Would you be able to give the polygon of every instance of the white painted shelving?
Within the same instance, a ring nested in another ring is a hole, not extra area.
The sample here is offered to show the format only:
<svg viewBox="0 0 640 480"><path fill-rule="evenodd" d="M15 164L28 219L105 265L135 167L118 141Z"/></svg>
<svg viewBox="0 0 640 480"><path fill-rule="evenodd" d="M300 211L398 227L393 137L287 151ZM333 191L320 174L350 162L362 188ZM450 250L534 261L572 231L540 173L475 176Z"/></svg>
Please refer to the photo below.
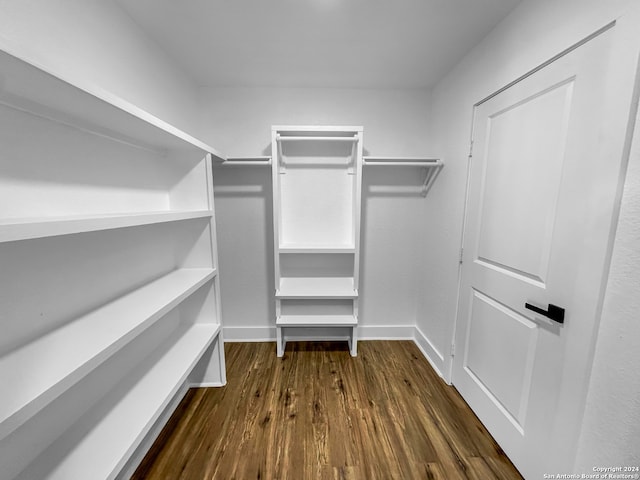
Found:
<svg viewBox="0 0 640 480"><path fill-rule="evenodd" d="M216 275L215 269L180 269L166 275L87 314L7 354L0 358L0 378L9 388L3 391L3 398L0 407L0 439L5 437L81 379L147 328L152 323L177 305ZM42 357L45 353L52 361L42 362Z"/></svg>
<svg viewBox="0 0 640 480"><path fill-rule="evenodd" d="M280 281L279 288L276 292L276 298L284 299L287 298L328 299L335 298L357 298L358 294L354 287L354 279L351 277L281 277Z"/></svg>
<svg viewBox="0 0 640 480"><path fill-rule="evenodd" d="M111 478L131 472L190 385L219 386L226 382L221 316L211 162L227 160L211 146L95 85L79 84L59 73L50 71L0 51L0 264L0 298L3 332L0 341L0 479Z"/></svg>
<svg viewBox="0 0 640 480"><path fill-rule="evenodd" d="M42 478L53 480L86 480L88 471L87 458L91 458L90 469L92 478L115 479L129 457L158 419L167 406L169 400L175 396L195 365L194 360L203 354L220 331L220 325L192 325L181 327L162 345L123 379L99 404L82 417L81 421L44 452L42 462L32 465L20 475L19 480ZM157 392L152 397L149 392Z"/></svg>
<svg viewBox="0 0 640 480"><path fill-rule="evenodd" d="M370 156L365 156L363 159L363 166L394 167L420 167L424 168L425 172L424 180L420 188L420 192L422 196L426 196L444 165L441 159L426 157L392 157ZM407 187L410 189L405 191L411 191L411 187Z"/></svg>
<svg viewBox="0 0 640 480"><path fill-rule="evenodd" d="M273 126L272 131L272 160L274 215L274 243L277 355L283 356L288 339L300 338L299 332L306 340L310 329L320 333L313 338L322 339L328 327L347 331L351 355L357 355L358 298L362 149L363 127L308 126Z"/></svg>
<svg viewBox="0 0 640 480"><path fill-rule="evenodd" d="M3 81L0 103L6 107L27 112L33 115L80 130L93 133L119 142L158 152L164 152L177 149L192 148L202 152L210 153L221 161L227 159L213 147L131 103L94 84L84 83L80 84L62 72L58 72L43 68L35 62L28 63L6 52L0 52L0 60L3 70Z"/></svg>
<svg viewBox="0 0 640 480"><path fill-rule="evenodd" d="M213 212L208 210L200 211L173 211L145 212L122 214L75 215L69 216L4 219L0 219L0 242L5 242L79 233L121 228L140 226L184 220L212 217Z"/></svg>
<svg viewBox="0 0 640 480"><path fill-rule="evenodd" d="M291 327L306 327L310 326L337 327L353 327L357 325L357 319L352 315L283 315L279 318L279 322L282 326Z"/></svg>

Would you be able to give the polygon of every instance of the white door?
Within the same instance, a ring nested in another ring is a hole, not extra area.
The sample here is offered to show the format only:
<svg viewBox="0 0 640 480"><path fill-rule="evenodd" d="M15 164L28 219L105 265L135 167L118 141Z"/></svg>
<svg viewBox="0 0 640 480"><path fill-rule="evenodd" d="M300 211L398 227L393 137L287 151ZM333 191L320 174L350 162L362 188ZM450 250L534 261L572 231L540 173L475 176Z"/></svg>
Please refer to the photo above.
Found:
<svg viewBox="0 0 640 480"><path fill-rule="evenodd" d="M602 181L619 162L599 156L605 106L604 95L611 34L608 30L475 107L473 155L471 161L457 329L452 382L526 478L543 478L543 474L571 473L587 382L601 289L607 262L607 247L617 186L617 181ZM545 311L552 305L565 310L564 324L524 307L526 303Z"/></svg>

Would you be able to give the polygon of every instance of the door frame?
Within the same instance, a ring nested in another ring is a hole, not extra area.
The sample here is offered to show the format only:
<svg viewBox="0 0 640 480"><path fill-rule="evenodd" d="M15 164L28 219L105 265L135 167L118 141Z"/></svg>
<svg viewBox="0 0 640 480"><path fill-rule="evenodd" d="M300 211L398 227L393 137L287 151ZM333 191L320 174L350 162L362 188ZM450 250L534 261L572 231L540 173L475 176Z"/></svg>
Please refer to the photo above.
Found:
<svg viewBox="0 0 640 480"><path fill-rule="evenodd" d="M580 423L584 415L596 345L609 273L631 145L640 94L640 65L638 52L640 48L640 34L635 32L640 15L640 7L632 12L612 21L510 82L473 104L471 111L471 122L462 225L459 248L460 260L458 267L455 314L450 331L451 355L446 356L444 369L445 380L455 387L453 368L456 347L455 343L461 323L459 319L462 281L462 253L467 231L469 194L471 178L471 163L473 156L473 143L476 126L476 114L479 106L564 56L570 53L604 32L611 30L613 34L611 54L607 68L606 90L607 110L603 119L603 139L600 154L611 160L612 166L617 172L617 184L615 188L615 197L609 212L609 228L600 276L599 294L597 300L592 335L583 347L587 354L582 363L584 367L579 379L580 405L574 405L576 427L568 435L571 442L571 463L575 462L579 437L581 432Z"/></svg>

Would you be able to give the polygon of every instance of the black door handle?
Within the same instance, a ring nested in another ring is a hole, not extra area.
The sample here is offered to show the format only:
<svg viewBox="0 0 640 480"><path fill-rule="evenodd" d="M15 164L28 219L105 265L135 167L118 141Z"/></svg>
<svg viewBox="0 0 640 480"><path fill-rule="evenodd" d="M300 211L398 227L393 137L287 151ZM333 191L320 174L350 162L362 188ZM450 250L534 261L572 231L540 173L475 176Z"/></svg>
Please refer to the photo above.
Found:
<svg viewBox="0 0 640 480"><path fill-rule="evenodd" d="M525 308L533 311L561 324L565 323L564 322L565 309L552 304L548 304L548 310L544 310L528 303L525 303Z"/></svg>

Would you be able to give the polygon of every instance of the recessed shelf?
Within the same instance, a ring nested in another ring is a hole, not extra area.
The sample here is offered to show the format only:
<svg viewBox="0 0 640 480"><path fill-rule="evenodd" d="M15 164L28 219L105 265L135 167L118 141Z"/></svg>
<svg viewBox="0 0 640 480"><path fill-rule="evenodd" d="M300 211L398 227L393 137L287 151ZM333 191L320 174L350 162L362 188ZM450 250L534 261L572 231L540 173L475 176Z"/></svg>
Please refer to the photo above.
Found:
<svg viewBox="0 0 640 480"><path fill-rule="evenodd" d="M354 253L356 248L352 245L317 245L295 244L284 244L279 246L279 252L281 253Z"/></svg>
<svg viewBox="0 0 640 480"><path fill-rule="evenodd" d="M171 211L141 212L122 214L79 215L69 216L5 219L0 220L0 242L6 242L87 232L138 226L176 221L210 217L214 214L209 210L199 210L195 211Z"/></svg>
<svg viewBox="0 0 640 480"><path fill-rule="evenodd" d="M5 437L29 419L54 399L86 375L216 275L216 268L187 268L176 270L93 311L3 356L0 360L0 377L3 383L3 397L0 403L0 439Z"/></svg>
<svg viewBox="0 0 640 480"><path fill-rule="evenodd" d="M276 326L289 327L318 327L322 326L331 327L338 326L352 327L357 325L357 318L352 315L282 315L276 319Z"/></svg>
<svg viewBox="0 0 640 480"><path fill-rule="evenodd" d="M2 91L0 97L0 104L88 132L147 149L162 151L181 149L194 149L211 154L221 161L226 158L213 147L119 97L94 84L88 83L79 84L60 73L43 67L35 62L28 63L15 57L9 52L0 51L0 65L3 75Z"/></svg>
<svg viewBox="0 0 640 480"><path fill-rule="evenodd" d="M276 294L276 298L284 299L289 298L327 299L336 298L357 298L358 294L354 287L354 279L351 277L282 277L280 280L280 287Z"/></svg>
<svg viewBox="0 0 640 480"><path fill-rule="evenodd" d="M115 478L131 454L137 447L187 379L189 374L210 344L218 336L221 326L212 324L196 324L181 327L147 359L139 365L98 404L91 409L69 430L41 455L42 461L38 461L24 472L22 477L56 479L62 480L86 478L87 472L91 472L91 478Z"/></svg>

